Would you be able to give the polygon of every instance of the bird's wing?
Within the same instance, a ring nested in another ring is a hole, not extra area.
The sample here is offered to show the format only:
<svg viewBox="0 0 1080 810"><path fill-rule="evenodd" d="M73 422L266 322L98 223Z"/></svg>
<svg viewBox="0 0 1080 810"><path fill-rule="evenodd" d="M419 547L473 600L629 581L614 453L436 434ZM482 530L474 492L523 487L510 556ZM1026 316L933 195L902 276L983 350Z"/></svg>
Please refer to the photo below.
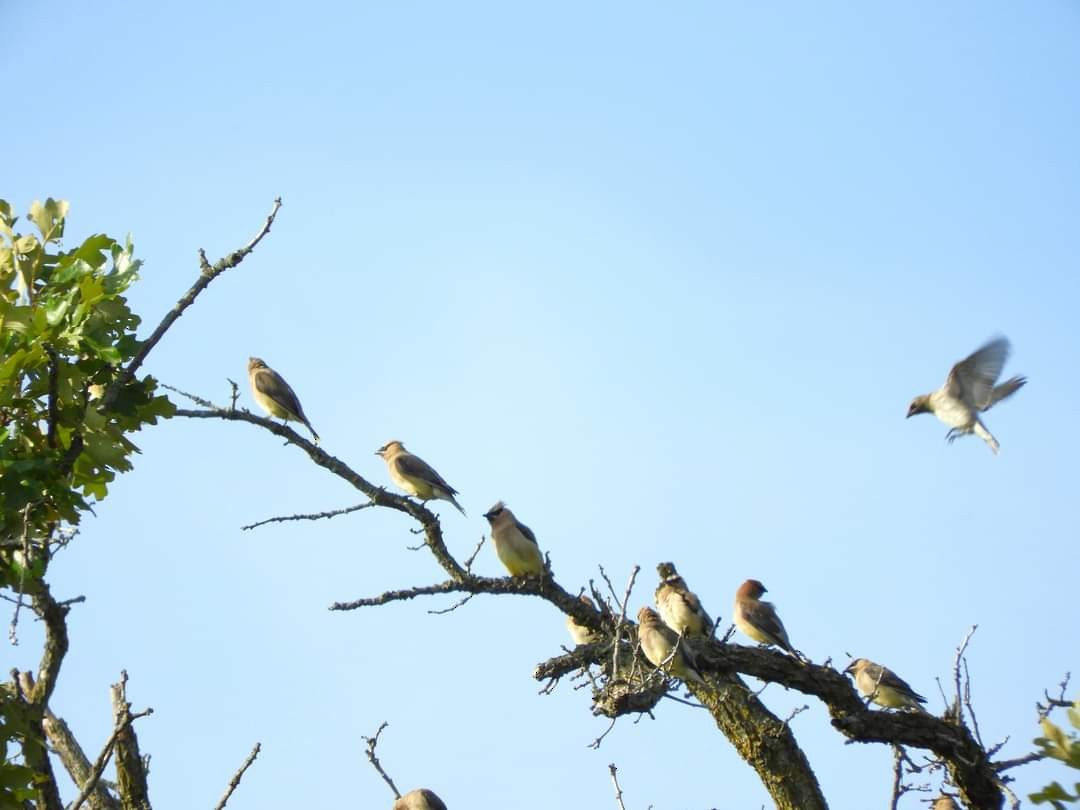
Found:
<svg viewBox="0 0 1080 810"><path fill-rule="evenodd" d="M926 703L926 699L914 691L910 685L891 670L886 667L882 667L882 674L879 682L881 686L888 687L911 697L920 702ZM875 681L878 681L875 673Z"/></svg>
<svg viewBox="0 0 1080 810"><path fill-rule="evenodd" d="M282 407L299 417L303 418L303 411L297 396L289 384L276 372L269 368L265 368L260 370L255 374L254 381L255 389L275 401Z"/></svg>
<svg viewBox="0 0 1080 810"><path fill-rule="evenodd" d="M394 458L394 463L400 473L407 477L416 478L437 486L451 495L457 494L457 490L451 487L432 467L420 458L412 454L402 453Z"/></svg>
<svg viewBox="0 0 1080 810"><path fill-rule="evenodd" d="M745 618L758 630L774 639L776 644L786 649L790 649L786 631L783 624L771 603L757 601L747 606L744 610Z"/></svg>
<svg viewBox="0 0 1080 810"><path fill-rule="evenodd" d="M515 521L517 527L523 536L528 540L538 547L538 543L534 532L527 526L519 521Z"/></svg>
<svg viewBox="0 0 1080 810"><path fill-rule="evenodd" d="M1006 338L1000 337L988 342L963 360L955 364L948 375L945 387L948 394L965 402L971 407L983 409L991 404L994 384L1000 375L1010 350L1010 344Z"/></svg>

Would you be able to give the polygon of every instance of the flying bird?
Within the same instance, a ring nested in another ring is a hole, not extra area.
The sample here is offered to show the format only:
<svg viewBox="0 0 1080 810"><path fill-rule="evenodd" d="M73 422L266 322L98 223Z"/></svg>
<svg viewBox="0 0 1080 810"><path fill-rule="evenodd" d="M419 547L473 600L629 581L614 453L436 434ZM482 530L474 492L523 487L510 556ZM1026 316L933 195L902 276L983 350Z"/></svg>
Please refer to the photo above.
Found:
<svg viewBox="0 0 1080 810"><path fill-rule="evenodd" d="M301 422L306 426L313 436L315 443L319 443L319 436L312 427L304 412L299 400L294 391L283 378L260 358L250 357L248 363L249 380L256 403L273 417Z"/></svg>
<svg viewBox="0 0 1080 810"><path fill-rule="evenodd" d="M748 579L737 590L734 606L734 624L745 635L761 644L778 646L794 656L800 657L790 643L787 632L772 603L761 601L760 598L767 590L759 580Z"/></svg>
<svg viewBox="0 0 1080 810"><path fill-rule="evenodd" d="M907 708L923 712L927 711L920 705L926 702L925 698L914 691L910 685L888 668L863 658L856 658L843 671L852 674L859 691L874 703L887 708Z"/></svg>
<svg viewBox="0 0 1080 810"><path fill-rule="evenodd" d="M445 500L451 503L465 516L465 512L454 497L459 492L449 485L433 468L420 458L408 452L400 441L392 440L375 452L386 461L390 477L397 486L424 502L433 499Z"/></svg>
<svg viewBox="0 0 1080 810"><path fill-rule="evenodd" d="M448 810L445 804L432 790L421 788L409 792L399 798L394 802L392 810Z"/></svg>
<svg viewBox="0 0 1080 810"><path fill-rule="evenodd" d="M534 533L529 527L517 520L513 513L502 501L498 501L484 516L490 523L492 540L498 557L511 575L515 577L543 574L544 569L544 561Z"/></svg>
<svg viewBox="0 0 1080 810"><path fill-rule="evenodd" d="M714 623L705 610L696 594L689 590L684 579L678 574L672 562L658 563L657 570L662 581L655 591L655 604L664 623L677 633L707 637L713 635Z"/></svg>
<svg viewBox="0 0 1080 810"><path fill-rule="evenodd" d="M981 420L978 413L989 409L998 402L1010 396L1027 383L1024 376L1015 376L999 385L994 385L1001 374L1010 351L1009 341L1003 336L993 339L953 366L943 386L929 394L916 396L909 406L907 417L923 413L932 413L942 422L951 428L945 436L950 443L960 436L972 433L982 438L996 456L999 450L999 443Z"/></svg>
<svg viewBox="0 0 1080 810"><path fill-rule="evenodd" d="M656 667L663 668L671 675L684 681L692 681L702 685L707 685L697 669L693 655L676 634L662 622L658 614L647 606L640 609L637 616L639 624L638 633L641 648L647 660Z"/></svg>
<svg viewBox="0 0 1080 810"><path fill-rule="evenodd" d="M602 639L601 634L577 622L574 617L568 615L566 621L567 628L575 644L578 645L594 643ZM578 599L591 607L596 608L593 600L585 594L581 594Z"/></svg>

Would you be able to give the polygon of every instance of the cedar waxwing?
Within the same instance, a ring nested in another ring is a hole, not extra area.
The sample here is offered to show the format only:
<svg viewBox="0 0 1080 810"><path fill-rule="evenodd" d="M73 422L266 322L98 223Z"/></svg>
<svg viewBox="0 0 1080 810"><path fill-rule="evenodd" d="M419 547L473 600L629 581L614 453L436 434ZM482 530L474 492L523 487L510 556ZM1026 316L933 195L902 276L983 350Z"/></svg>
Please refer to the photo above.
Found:
<svg viewBox="0 0 1080 810"><path fill-rule="evenodd" d="M319 436L312 427L305 414L298 398L293 390L279 374L267 366L261 358L250 357L248 363L249 380L256 403L273 417L302 422L312 434L315 443L319 443Z"/></svg>
<svg viewBox="0 0 1080 810"><path fill-rule="evenodd" d="M862 694L878 705L888 708L909 708L923 712L927 711L920 704L925 703L926 699L917 693L902 679L889 669L863 658L857 658L851 662L844 672L853 674L856 685Z"/></svg>
<svg viewBox="0 0 1080 810"><path fill-rule="evenodd" d="M678 636L662 622L658 614L649 607L641 607L637 616L639 624L638 633L641 648L647 660L655 666L664 668L669 674L684 681L693 681L702 685L707 685L696 669L693 655ZM679 646L673 657L676 642Z"/></svg>
<svg viewBox="0 0 1080 810"><path fill-rule="evenodd" d="M575 644L579 645L597 642L602 639L601 634L585 626L580 624L571 616L567 616L566 623L567 628ZM578 599L591 607L595 607L593 600L585 594L581 594Z"/></svg>
<svg viewBox="0 0 1080 810"><path fill-rule="evenodd" d="M445 803L433 792L425 788L421 788L411 791L395 800L392 810L447 810Z"/></svg>
<svg viewBox="0 0 1080 810"><path fill-rule="evenodd" d="M1022 376L1015 376L1000 385L995 386L1010 351L1009 341L1002 336L990 341L953 366L943 387L929 394L915 397L909 407L907 417L922 413L932 413L942 422L951 428L946 437L950 443L961 435L974 433L985 441L995 455L1000 445L979 418L978 412L987 410L1001 400L1013 394L1028 381Z"/></svg>
<svg viewBox="0 0 1080 810"><path fill-rule="evenodd" d="M760 596L768 591L759 580L748 579L737 590L734 606L734 624L742 633L761 644L778 646L789 653L798 657L790 642L786 631L772 603L760 601Z"/></svg>
<svg viewBox="0 0 1080 810"><path fill-rule="evenodd" d="M544 561L534 533L529 527L518 521L512 512L502 501L498 501L484 516L490 522L492 539L497 555L512 577L542 575L544 570Z"/></svg>
<svg viewBox="0 0 1080 810"><path fill-rule="evenodd" d="M947 794L943 794L934 801L931 807L931 810L961 810L952 796Z"/></svg>
<svg viewBox="0 0 1080 810"><path fill-rule="evenodd" d="M664 623L678 634L708 637L712 635L714 624L695 594L689 590L684 580L677 572L672 562L659 563L657 570L662 581L655 591L655 602Z"/></svg>
<svg viewBox="0 0 1080 810"><path fill-rule="evenodd" d="M417 456L408 452L400 441L392 440L375 452L386 461L390 477L397 486L424 502L433 499L445 500L451 503L465 516L465 511L453 496L459 493L452 487L429 465Z"/></svg>

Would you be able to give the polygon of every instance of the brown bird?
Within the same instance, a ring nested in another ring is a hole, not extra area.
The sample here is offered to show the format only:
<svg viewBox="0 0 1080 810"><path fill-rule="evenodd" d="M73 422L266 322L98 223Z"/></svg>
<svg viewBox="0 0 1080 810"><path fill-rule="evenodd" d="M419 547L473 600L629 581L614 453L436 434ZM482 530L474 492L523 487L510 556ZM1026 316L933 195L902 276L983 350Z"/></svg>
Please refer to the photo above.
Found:
<svg viewBox="0 0 1080 810"><path fill-rule="evenodd" d="M542 575L544 571L544 561L535 534L529 527L517 520L514 514L502 501L498 501L484 516L490 522L492 539L497 555L510 574L515 577L519 576Z"/></svg>
<svg viewBox="0 0 1080 810"><path fill-rule="evenodd" d="M862 694L878 705L888 708L906 708L923 712L927 711L919 704L925 703L926 699L914 691L910 685L888 668L863 658L856 658L843 671L853 675L856 685Z"/></svg>
<svg viewBox="0 0 1080 810"><path fill-rule="evenodd" d="M638 613L638 635L641 648L647 660L656 667L662 668L671 675L684 681L693 681L702 685L707 685L697 670L693 655L675 633L662 622L658 614L647 606L641 608Z"/></svg>
<svg viewBox="0 0 1080 810"><path fill-rule="evenodd" d="M658 564L657 569L661 582L654 595L657 608L664 623L678 634L709 637L713 634L714 623L705 610L696 594L689 590L683 578L679 575L671 561Z"/></svg>
<svg viewBox="0 0 1080 810"><path fill-rule="evenodd" d="M943 793L940 797L935 800L931 806L931 810L961 810L951 795Z"/></svg>
<svg viewBox="0 0 1080 810"><path fill-rule="evenodd" d="M768 590L759 580L748 579L737 590L734 606L734 624L742 633L761 644L778 646L794 656L799 657L790 642L786 630L775 609L774 605L768 602L760 601L760 597Z"/></svg>
<svg viewBox="0 0 1080 810"><path fill-rule="evenodd" d="M392 810L447 810L445 803L431 790L423 788L413 790L397 799L393 805Z"/></svg>
<svg viewBox="0 0 1080 810"><path fill-rule="evenodd" d="M250 357L248 363L249 380L256 403L274 417L287 421L291 420L303 423L311 433L315 442L319 443L319 436L312 427L303 410L298 398L293 390L283 378L260 358Z"/></svg>
<svg viewBox="0 0 1080 810"><path fill-rule="evenodd" d="M1002 336L990 341L953 366L944 385L933 393L916 396L909 406L907 417L923 413L932 413L942 422L950 427L946 437L950 443L960 436L973 433L982 438L995 455L999 451L999 443L982 422L978 414L1019 390L1028 381L1022 376L1015 376L999 385L995 385L1010 352L1010 342Z"/></svg>
<svg viewBox="0 0 1080 810"><path fill-rule="evenodd" d="M601 634L585 626L578 623L573 617L568 615L566 619L566 626L575 644L578 645L594 643L602 639ZM581 594L578 599L584 603L595 608L593 600L585 594Z"/></svg>
<svg viewBox="0 0 1080 810"><path fill-rule="evenodd" d="M376 454L383 458L387 464L389 475L397 486L424 502L433 499L441 499L450 502L465 516L465 512L454 497L459 492L449 485L433 468L420 458L408 452L400 441L392 440L379 449Z"/></svg>

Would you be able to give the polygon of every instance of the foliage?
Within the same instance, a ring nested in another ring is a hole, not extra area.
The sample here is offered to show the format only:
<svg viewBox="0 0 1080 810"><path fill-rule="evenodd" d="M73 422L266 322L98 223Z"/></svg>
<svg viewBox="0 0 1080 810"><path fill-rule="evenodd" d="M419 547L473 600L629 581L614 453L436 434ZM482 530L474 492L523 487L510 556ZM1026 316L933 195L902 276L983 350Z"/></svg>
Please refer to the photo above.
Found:
<svg viewBox="0 0 1080 810"><path fill-rule="evenodd" d="M1080 770L1080 736L1074 733L1067 733L1048 718L1042 718L1041 725L1044 734L1033 741L1048 758L1057 759L1069 767ZM1034 805L1049 802L1057 810L1064 810L1064 803L1080 802L1080 782L1075 783L1073 787L1074 793L1070 794L1062 785L1055 781L1028 797ZM1075 730L1080 731L1080 699L1067 710L1068 721Z"/></svg>
<svg viewBox="0 0 1080 810"><path fill-rule="evenodd" d="M140 262L134 259L130 239L124 245L103 234L92 235L72 250L60 250L68 203L51 199L32 204L28 217L40 235L17 233L9 203L0 199L0 538L39 538L51 535L60 525L77 526L81 512L103 498L116 473L131 469L130 455L139 449L124 435L173 412L173 406L164 396L154 396L156 383L150 376L117 385L107 410L99 406L110 385L117 381L119 369L137 353L140 343L134 334L140 319L130 311L123 293L137 277ZM25 575L18 562L10 559L0 570L0 585L17 582Z"/></svg>
<svg viewBox="0 0 1080 810"><path fill-rule="evenodd" d="M139 450L125 435L174 412L174 406L163 396L155 396L156 381L151 377L127 380L120 370L137 354L141 344L134 334L140 320L129 308L123 294L136 279L140 264L134 257L130 239L123 244L103 234L92 235L70 251L61 249L69 203L51 199L31 204L27 218L38 233L20 234L9 203L0 199L0 585L25 594L39 593L52 552L72 536L83 512L105 497L116 473L131 469L130 455ZM0 808L20 807L35 776L28 766L14 762L8 753L9 742L18 740L25 755L27 745L38 744L18 716L14 696L0 691Z"/></svg>

